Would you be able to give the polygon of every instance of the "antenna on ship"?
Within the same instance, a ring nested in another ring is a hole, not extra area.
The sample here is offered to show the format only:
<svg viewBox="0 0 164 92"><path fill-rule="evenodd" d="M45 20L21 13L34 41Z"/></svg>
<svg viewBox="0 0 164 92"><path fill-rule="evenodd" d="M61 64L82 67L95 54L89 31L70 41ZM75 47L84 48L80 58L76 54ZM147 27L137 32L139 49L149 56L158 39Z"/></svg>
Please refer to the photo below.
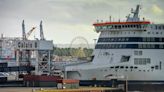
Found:
<svg viewBox="0 0 164 92"><path fill-rule="evenodd" d="M111 18L112 18L110 15L109 20L111 23Z"/></svg>
<svg viewBox="0 0 164 92"><path fill-rule="evenodd" d="M134 19L138 19L139 9L140 9L140 5L137 5L136 10L131 12L134 14L133 17Z"/></svg>
<svg viewBox="0 0 164 92"><path fill-rule="evenodd" d="M138 6L137 4L135 12L132 7L131 12L133 15L133 17L130 17L130 13L127 17L127 20L125 21L129 22L133 22L140 21L139 14L139 9L141 9L139 4Z"/></svg>

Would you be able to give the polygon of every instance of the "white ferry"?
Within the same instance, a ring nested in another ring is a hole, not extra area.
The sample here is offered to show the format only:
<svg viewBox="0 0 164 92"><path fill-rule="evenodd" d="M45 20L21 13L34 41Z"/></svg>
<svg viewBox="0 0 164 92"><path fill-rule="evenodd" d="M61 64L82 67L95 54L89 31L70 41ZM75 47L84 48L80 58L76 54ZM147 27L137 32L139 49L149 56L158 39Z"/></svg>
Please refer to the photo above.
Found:
<svg viewBox="0 0 164 92"><path fill-rule="evenodd" d="M148 21L145 19L140 19L139 17L140 5L137 5L136 9L130 13L133 15L128 15L126 21L122 22L122 21L115 22L111 21L107 22L99 22L92 24L95 28L96 32L100 33L95 49L93 53L93 60L90 62L79 64L70 65L65 67L65 78L72 79L78 79L83 85L87 85L92 82L93 83L102 85L110 85L110 80L113 79L122 80L126 80L130 83L153 84L163 84L164 82L164 24L155 24L150 21Z"/></svg>

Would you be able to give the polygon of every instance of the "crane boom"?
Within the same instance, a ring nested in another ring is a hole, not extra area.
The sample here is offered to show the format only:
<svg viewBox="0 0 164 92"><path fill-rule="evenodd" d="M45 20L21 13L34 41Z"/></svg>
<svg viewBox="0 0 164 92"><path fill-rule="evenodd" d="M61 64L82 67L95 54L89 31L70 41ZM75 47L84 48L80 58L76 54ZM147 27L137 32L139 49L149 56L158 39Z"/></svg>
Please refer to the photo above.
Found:
<svg viewBox="0 0 164 92"><path fill-rule="evenodd" d="M32 29L26 34L26 38L28 38L34 30L36 27L32 27Z"/></svg>

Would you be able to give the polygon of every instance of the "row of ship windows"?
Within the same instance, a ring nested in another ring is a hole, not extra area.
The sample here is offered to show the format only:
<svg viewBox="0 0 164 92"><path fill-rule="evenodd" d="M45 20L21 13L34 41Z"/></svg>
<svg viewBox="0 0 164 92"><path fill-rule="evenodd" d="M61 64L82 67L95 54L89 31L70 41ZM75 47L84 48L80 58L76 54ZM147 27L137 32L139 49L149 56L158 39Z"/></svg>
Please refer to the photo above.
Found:
<svg viewBox="0 0 164 92"><path fill-rule="evenodd" d="M150 58L134 58L134 64L137 65L144 65L152 63L151 62Z"/></svg>
<svg viewBox="0 0 164 92"><path fill-rule="evenodd" d="M138 69L138 67L136 66L111 66L110 69L115 69L115 71L119 70L120 69L125 69L127 71L129 68L132 72L133 69ZM156 70L161 70L161 69L157 64L156 66L152 66L151 69L151 71ZM146 70L143 70L144 71L142 72L146 72ZM103 70L106 71L107 71L107 69ZM150 70L147 70L148 73ZM142 70L138 70L138 71L142 71Z"/></svg>
<svg viewBox="0 0 164 92"><path fill-rule="evenodd" d="M157 44L159 45L155 44L97 44L95 47L95 49L123 49L121 48L130 49L164 49L164 45L162 44Z"/></svg>
<svg viewBox="0 0 164 92"><path fill-rule="evenodd" d="M153 28L154 26L151 26L151 28L155 29L156 30L164 30L164 25L155 25L155 27L156 28Z"/></svg>
<svg viewBox="0 0 164 92"><path fill-rule="evenodd" d="M133 69L138 69L138 67L136 66L111 66L110 69L130 69L128 68ZM151 66L151 69L160 69L160 66L156 65L155 66Z"/></svg>
<svg viewBox="0 0 164 92"><path fill-rule="evenodd" d="M139 55L139 56L143 54L142 51L134 51L134 55Z"/></svg>
<svg viewBox="0 0 164 92"><path fill-rule="evenodd" d="M111 38L100 38L99 37L98 42L164 42L164 38L150 37L113 37Z"/></svg>
<svg viewBox="0 0 164 92"><path fill-rule="evenodd" d="M135 34L139 32L129 31L123 31L125 32L119 31L110 31L112 32L104 33L105 36L107 34L116 35L129 34ZM153 34L153 35L156 34L161 34L162 36L163 32L147 32L148 35Z"/></svg>
<svg viewBox="0 0 164 92"><path fill-rule="evenodd" d="M115 69L116 72L118 69L125 69L127 71L129 68L132 72L133 69L138 69L138 67L136 66L111 66L110 69ZM153 66L151 66L151 68L152 72L154 70L161 70L161 67L157 65ZM145 72L147 71L145 70L144 69L143 71L144 73ZM106 71L107 71L107 69L103 70ZM149 72L151 70L147 70ZM143 70L141 70L137 70L140 71L141 71ZM102 70L101 69L101 71L102 71Z"/></svg>
<svg viewBox="0 0 164 92"><path fill-rule="evenodd" d="M102 26L98 26L95 28L99 30L104 29L121 29L124 28L122 29L127 28L135 28L139 29L144 28L148 25L135 24L136 25L112 25Z"/></svg>
<svg viewBox="0 0 164 92"><path fill-rule="evenodd" d="M140 25L142 24L136 24L134 25L113 25L101 26L97 26L96 28L97 30L106 29L121 29L124 28L122 29L127 28L135 28L139 29L147 27L147 24L143 25L144 24ZM164 25L154 25L156 26L153 25L152 24L151 29L160 30L164 30Z"/></svg>
<svg viewBox="0 0 164 92"><path fill-rule="evenodd" d="M118 68L122 69L125 68L126 69L130 68L131 69L137 69L139 67L135 66L113 66L109 67L112 69L116 68L114 69L120 69Z"/></svg>

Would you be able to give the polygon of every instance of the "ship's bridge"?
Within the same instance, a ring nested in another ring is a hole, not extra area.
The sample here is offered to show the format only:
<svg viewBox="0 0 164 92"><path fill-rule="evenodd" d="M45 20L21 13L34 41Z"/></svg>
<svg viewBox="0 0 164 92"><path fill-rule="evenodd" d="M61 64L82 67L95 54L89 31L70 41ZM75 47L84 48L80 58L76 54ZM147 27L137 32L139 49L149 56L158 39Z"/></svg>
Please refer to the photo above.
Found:
<svg viewBox="0 0 164 92"><path fill-rule="evenodd" d="M94 25L96 31L98 32L107 31L146 31L148 24L150 24L150 22L145 20L145 18L142 19L144 20L140 20L139 15L140 5L137 5L136 10L135 8L135 12L132 8L131 12L133 16L132 17L130 13L128 16L125 17L127 18L126 21L127 22L123 22L119 20L118 22L112 22L111 19L111 15L110 18L110 22L98 22L93 24L93 27Z"/></svg>
<svg viewBox="0 0 164 92"><path fill-rule="evenodd" d="M109 31L146 31L146 29L149 23L150 25L150 22L148 21L137 21L135 22L109 22L95 23L93 25L95 28L96 32Z"/></svg>

